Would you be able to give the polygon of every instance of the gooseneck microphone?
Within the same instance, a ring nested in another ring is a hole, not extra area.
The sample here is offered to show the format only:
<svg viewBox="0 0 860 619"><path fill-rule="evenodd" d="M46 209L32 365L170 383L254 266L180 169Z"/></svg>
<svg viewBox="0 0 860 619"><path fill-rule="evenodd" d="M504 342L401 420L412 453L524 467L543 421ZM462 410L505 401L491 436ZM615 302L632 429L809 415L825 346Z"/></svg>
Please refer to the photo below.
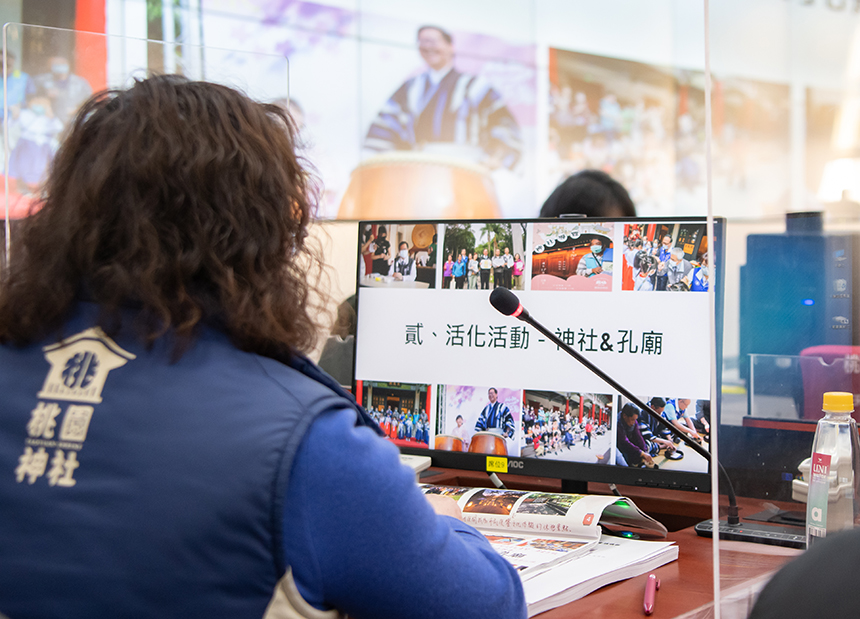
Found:
<svg viewBox="0 0 860 619"><path fill-rule="evenodd" d="M518 297L509 290L501 287L493 290L490 295L490 302L496 310L505 315L512 316L524 321L529 321L530 316L528 312L519 301Z"/></svg>
<svg viewBox="0 0 860 619"><path fill-rule="evenodd" d="M649 414L652 418L708 461L713 462L711 455L706 449L673 426L670 422L666 420L619 383L605 373L580 353L576 351L548 329L532 318L514 293L507 289L499 287L493 290L489 298L491 305L502 314L515 317L529 324L546 337L638 407ZM734 525L740 524L735 493L727 473L719 462L715 462L727 485L727 492L729 504L727 524Z"/></svg>

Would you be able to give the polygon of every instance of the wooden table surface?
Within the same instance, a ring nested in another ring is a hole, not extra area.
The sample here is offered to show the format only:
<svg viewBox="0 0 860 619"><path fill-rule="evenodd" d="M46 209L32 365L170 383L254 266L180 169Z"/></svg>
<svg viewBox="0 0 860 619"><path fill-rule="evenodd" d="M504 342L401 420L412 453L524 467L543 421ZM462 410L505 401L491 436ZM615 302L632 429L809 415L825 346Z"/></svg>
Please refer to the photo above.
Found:
<svg viewBox="0 0 860 619"><path fill-rule="evenodd" d="M631 498L641 509L664 524L670 531L668 540L676 542L679 548L679 559L653 571L662 581L657 595L653 618L705 619L713 616L713 583L712 540L698 536L692 527L694 523L711 517L711 498L709 494L618 485L620 493ZM741 542L720 541L721 614L723 619L744 618L758 590L765 584L772 573L801 551L793 549ZM644 617L643 598L647 574L604 587L574 602L538 615L542 619L559 619L567 617L607 618ZM475 486L485 485L486 473L436 469L431 469L431 473L422 477L423 483ZM504 482L510 488L561 491L558 480L501 475ZM766 507L764 499L738 498L741 517L752 515ZM610 494L608 485L589 483L589 493ZM802 504L778 504L783 509L802 509ZM727 500L721 496L722 512Z"/></svg>
<svg viewBox="0 0 860 619"><path fill-rule="evenodd" d="M655 610L651 617L655 619L685 616L698 619L713 616L713 585L712 540L698 536L692 528L670 533L668 539L677 543L679 548L679 559L653 571L662 582L656 597ZM753 595L766 581L769 574L776 570L799 551L747 543L722 541L720 551L721 588L723 599L723 617L744 616ZM587 617L591 619L616 619L626 617L644 617L643 598L647 575L642 575L604 587L574 602L538 615L542 619L559 619L569 617Z"/></svg>

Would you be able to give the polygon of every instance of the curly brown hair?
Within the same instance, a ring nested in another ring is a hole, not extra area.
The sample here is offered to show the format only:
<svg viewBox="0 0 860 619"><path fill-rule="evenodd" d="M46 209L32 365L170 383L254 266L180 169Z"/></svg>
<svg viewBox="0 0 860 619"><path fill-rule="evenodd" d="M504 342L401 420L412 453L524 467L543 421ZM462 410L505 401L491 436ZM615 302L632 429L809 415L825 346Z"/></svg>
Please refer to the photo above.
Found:
<svg viewBox="0 0 860 619"><path fill-rule="evenodd" d="M79 299L93 300L101 308L99 324L110 334L122 328L122 307L134 307L136 333L149 345L166 334L174 337L176 358L191 344L200 323L214 323L227 332L238 348L267 355L309 351L315 345L318 328L315 310L324 305L313 276L321 274L321 260L305 243L308 223L315 208L317 191L295 152L295 129L289 115L276 105L260 104L230 87L173 76L158 76L136 81L130 89L99 92L82 106L57 154L47 180L40 210L25 220L14 240L11 262L0 284L0 341L24 345L58 331Z"/></svg>

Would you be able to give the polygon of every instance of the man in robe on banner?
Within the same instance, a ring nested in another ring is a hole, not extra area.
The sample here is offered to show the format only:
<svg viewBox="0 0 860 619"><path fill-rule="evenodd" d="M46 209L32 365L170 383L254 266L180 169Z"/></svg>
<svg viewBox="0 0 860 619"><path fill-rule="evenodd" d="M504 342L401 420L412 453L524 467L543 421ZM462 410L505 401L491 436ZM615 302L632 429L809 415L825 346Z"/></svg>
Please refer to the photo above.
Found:
<svg viewBox="0 0 860 619"><path fill-rule="evenodd" d="M495 432L509 439L513 439L515 430L514 420L509 407L502 402L498 401L498 393L496 389L491 387L488 391L488 397L489 401L488 405L484 407L475 425L475 431L488 431Z"/></svg>
<svg viewBox="0 0 860 619"><path fill-rule="evenodd" d="M482 77L459 72L454 66L455 53L452 36L442 28L435 26L422 26L418 31L417 39L420 54L429 67L423 73L406 81L385 104L372 124L366 137L364 148L373 151L406 150L423 150L427 144L447 143L482 151L481 162L491 169L502 168L514 169L523 151L519 125L497 91Z"/></svg>

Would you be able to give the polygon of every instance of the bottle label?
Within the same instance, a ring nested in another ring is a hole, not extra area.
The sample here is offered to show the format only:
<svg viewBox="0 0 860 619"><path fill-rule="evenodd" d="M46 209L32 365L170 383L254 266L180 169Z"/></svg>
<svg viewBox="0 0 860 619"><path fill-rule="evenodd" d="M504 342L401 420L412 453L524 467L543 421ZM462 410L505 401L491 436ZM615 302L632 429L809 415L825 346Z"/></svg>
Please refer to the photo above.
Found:
<svg viewBox="0 0 860 619"><path fill-rule="evenodd" d="M826 533L828 499L830 486L829 477L831 461L831 455L814 452L812 456L811 469L811 476L808 486L807 509L807 531L810 536L825 537Z"/></svg>

